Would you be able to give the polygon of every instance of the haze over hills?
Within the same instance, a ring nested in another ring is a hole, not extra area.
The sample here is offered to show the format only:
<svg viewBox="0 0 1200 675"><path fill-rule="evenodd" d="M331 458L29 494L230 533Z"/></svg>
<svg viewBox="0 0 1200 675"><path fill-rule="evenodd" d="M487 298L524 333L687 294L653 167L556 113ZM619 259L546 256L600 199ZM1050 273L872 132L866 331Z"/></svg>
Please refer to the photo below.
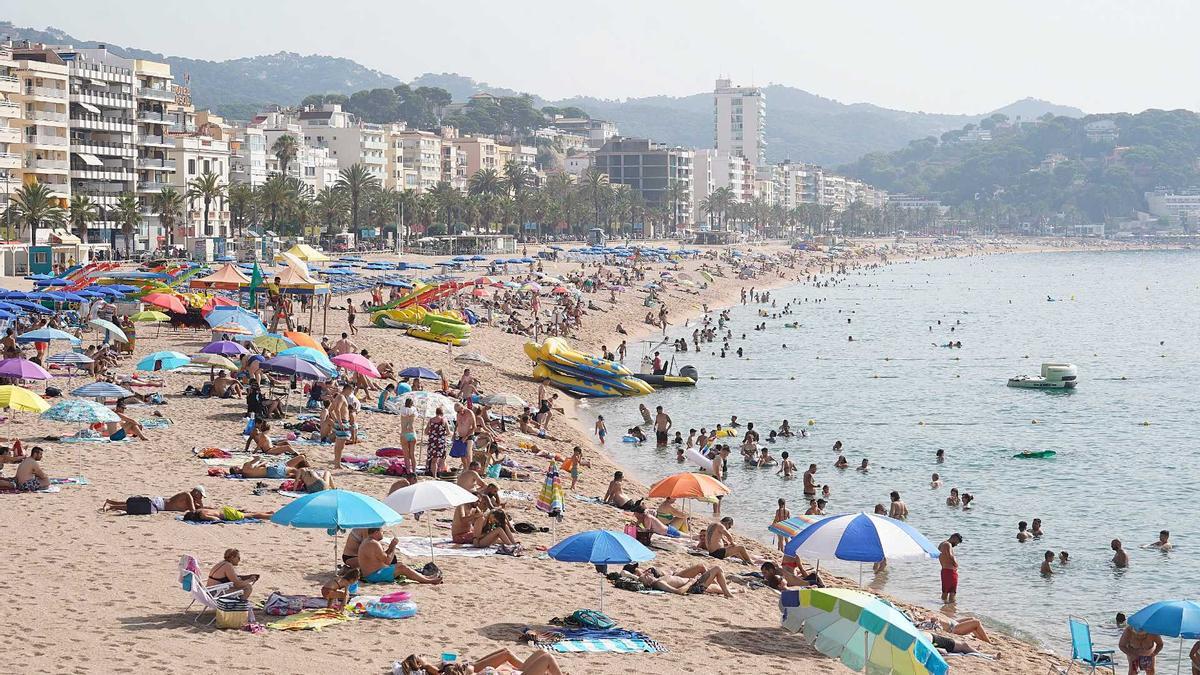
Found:
<svg viewBox="0 0 1200 675"><path fill-rule="evenodd" d="M766 85L768 158L772 161L792 160L834 165L855 161L867 153L900 149L912 140L942 133L1000 112L1010 117L1035 118L1049 112L1059 116L1081 117L1082 110L1027 98L999 109L976 115L951 115L893 110L866 103L844 104L791 86ZM19 27L0 21L0 36L87 48L104 44L116 55L169 62L177 78L189 76L194 104L236 120L246 120L266 103L296 104L311 93L351 93L365 89L395 86L403 82L400 78L369 68L348 59L322 55L303 55L287 52L221 61L210 61L162 54L90 40L81 40L53 27L42 30ZM554 102L534 95L536 105L578 106L593 116L616 122L624 135L645 136L668 143L707 148L712 145L712 98L707 92L681 97L661 96L616 100L580 96ZM476 81L458 74L426 74L413 79L412 86L436 86L448 90L457 101L483 90L499 95L515 95L517 91Z"/></svg>

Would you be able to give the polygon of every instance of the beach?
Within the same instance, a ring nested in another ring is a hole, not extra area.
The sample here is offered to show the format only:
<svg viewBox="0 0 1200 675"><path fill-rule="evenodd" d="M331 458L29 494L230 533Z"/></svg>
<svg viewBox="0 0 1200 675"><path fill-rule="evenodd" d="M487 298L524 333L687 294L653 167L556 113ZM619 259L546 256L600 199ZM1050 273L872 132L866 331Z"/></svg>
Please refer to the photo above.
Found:
<svg viewBox="0 0 1200 675"><path fill-rule="evenodd" d="M241 448L245 401L180 397L185 385L201 386L207 376L167 373L163 389L167 405L129 408L130 416L148 420L156 410L172 421L169 427L147 430L148 441L70 444L38 440L78 430L25 413L10 414L2 435L46 448L44 465L53 477L86 476L88 485L67 485L53 494L1 495L0 531L14 567L0 581L0 588L11 599L0 614L16 631L8 652L22 672L247 671L315 672L338 669L379 673L413 652L430 660L447 651L472 659L504 646L524 656L533 648L516 642L522 630L597 604L598 576L592 567L537 558L538 552L571 533L598 528L620 530L630 519L626 512L568 497L565 521L555 524L533 506L547 461L513 449L510 456L531 468L531 481L496 480L502 490L517 492L504 507L515 520L552 529L521 536L524 556L437 557L446 582L437 586L404 586L420 609L415 618L396 620L362 619L312 631L254 633L196 625L184 611L190 600L177 581L179 556L194 553L205 571L230 547L241 550L239 572L262 574L253 594L260 600L272 592L315 595L332 576L334 543L325 531L287 528L271 524L196 525L176 520L173 512L140 518L97 512L104 500L136 495L170 495L203 484L211 505L232 505L244 510L274 510L288 502L277 493L252 494L253 482L206 475L208 467L193 455L193 447ZM604 611L626 628L644 632L669 650L661 654L559 654L565 673L695 672L819 673L850 672L779 626L778 593L734 583L734 597L647 595L605 588ZM535 403L538 390L522 346L529 338L477 326L468 347L454 349L405 336L402 331L365 325L368 317L360 315L355 345L369 350L373 361L441 369L453 383L463 370L452 358L464 351L478 351L493 363L469 366L487 392L510 392ZM801 265L753 279L718 277L706 289L672 284L660 291L674 324L737 302L742 288L771 289L791 284L805 272L826 277L834 272L814 254L801 254ZM638 338L661 331L642 322L644 293L631 288L610 305L605 294L588 295L603 311L590 311L571 345L586 353L617 348L617 323L626 327L633 370ZM588 461L574 494L599 498L619 465L600 448L568 396L563 394L564 414L556 416L539 448L565 456L580 444ZM995 632L985 651L1002 653L998 661L955 656L951 668L972 673L1041 673L1061 661L1033 645ZM912 243L886 254L890 262L1019 251L1067 250L1079 244L1048 241L1025 243ZM211 339L210 332L140 327L135 358L163 348L193 354ZM347 455L372 455L379 448L398 444L399 418L365 412L360 419L364 441L345 450ZM336 486L383 498L394 478L337 469ZM420 523L410 518L386 531L401 537L425 537L429 519L450 518L450 511L426 513ZM858 253L838 260L853 268L883 263L876 243L862 242ZM680 550L657 551L656 567L678 570L699 559ZM308 457L323 467L332 460L331 446L302 445ZM330 311L327 334L334 339L346 328L344 311ZM755 535L738 537L755 554L779 560ZM546 273L565 274L579 263L545 262ZM783 245L745 246L747 254L781 252ZM767 523L739 523L733 534L759 532ZM706 559L732 574L752 567ZM684 260L681 271L695 274L702 260ZM627 482L633 497L645 495L646 486ZM403 561L417 568L428 559L414 556ZM24 280L4 279L0 285L16 289ZM826 578L836 585L855 586L855 581ZM937 584L936 568L929 568L930 589ZM135 361L123 361L120 370L128 373ZM435 262L407 254L403 260ZM312 335L321 336L319 316ZM662 475L678 470L672 461Z"/></svg>

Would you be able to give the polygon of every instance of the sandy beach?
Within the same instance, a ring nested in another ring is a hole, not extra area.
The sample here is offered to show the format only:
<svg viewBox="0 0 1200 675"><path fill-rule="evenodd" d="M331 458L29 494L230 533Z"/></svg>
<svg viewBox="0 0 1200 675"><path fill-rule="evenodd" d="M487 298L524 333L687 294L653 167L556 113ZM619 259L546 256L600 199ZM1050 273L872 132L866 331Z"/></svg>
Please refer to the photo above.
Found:
<svg viewBox="0 0 1200 675"><path fill-rule="evenodd" d="M157 410L172 421L168 428L146 430L150 441L66 444L41 438L74 433L78 427L41 420L31 413L10 413L0 433L46 449L44 465L52 477L86 476L88 485L66 485L56 494L1 494L0 530L12 569L0 579L0 590L11 599L0 612L5 624L16 629L7 650L11 672L263 672L390 672L392 662L414 653L431 659L448 650L470 660L504 646L525 657L532 648L517 641L521 630L596 604L598 576L592 567L537 558L539 551L571 533L598 528L620 530L631 517L615 508L569 499L566 520L552 532L521 535L524 556L438 557L446 582L438 586L406 586L420 612L406 620L363 619L312 631L250 633L198 625L184 611L190 600L177 581L180 554L195 553L205 571L230 547L242 551L239 572L262 574L254 595L260 601L272 592L315 595L332 576L333 540L323 531L287 528L271 524L196 525L178 521L172 512L140 517L97 512L104 500L136 495L170 495L203 484L209 505L231 505L244 510L277 510L289 501L275 492L252 495L254 482L207 476L207 466L193 456L193 447L241 448L245 400L182 398L186 385L201 386L206 375L167 374L164 406L130 407L129 415L146 420ZM605 588L605 611L623 627L646 633L670 650L662 654L571 654L558 656L563 671L577 674L672 673L823 673L851 671L813 650L802 636L780 629L777 592L734 584L734 597L650 595ZM368 349L374 361L444 370L453 383L463 371L451 358L465 350L482 352L493 364L470 366L487 392L510 392L535 402L538 390L522 346L529 338L477 326L468 347L455 349L405 336L402 331L364 325L369 317L360 315L356 346ZM742 287L768 288L793 283L797 275L832 273L824 256L801 254L801 265L749 280L721 277L704 289L671 284L660 293L675 324L736 301ZM610 305L605 294L588 295L603 311L590 311L572 345L585 352L617 348L617 322L629 329L630 367L636 371L637 339L659 330L643 323L645 290L631 288ZM540 448L568 456L573 445L582 445L592 467L583 469L575 495L601 497L616 466L599 448L590 429L582 429L569 396L561 395L566 415L556 415ZM949 659L952 670L974 673L1041 673L1062 661L1029 644L994 633L985 651L1003 654L995 661L960 656ZM1064 249L1067 243L1043 241L1017 244L956 244L906 243L904 252L888 251L888 260ZM553 523L533 506L547 461L513 448L510 456L533 469L532 481L497 480L502 490L523 493L505 506L514 520L550 527ZM210 332L140 327L135 358L163 348L193 354L211 339ZM370 456L380 447L399 445L399 417L367 413L359 420L366 439L345 453ZM336 486L383 498L394 478L338 469ZM659 550L656 567L675 570L700 561L675 545L673 551ZM408 517L388 534L424 537L428 518L449 519L447 512L426 513L421 523ZM837 260L853 267L882 262L870 241L862 253ZM300 445L317 465L330 465L331 445ZM330 311L327 335L336 336L345 329L345 312ZM744 536L739 541L759 555L778 561L777 553ZM558 275L579 268L579 263L546 262L544 271ZM753 570L735 562L706 560L731 574ZM754 245L747 252L779 252L782 245ZM735 532L761 529L767 523L738 523ZM1 279L0 287L29 287L25 280ZM703 260L686 260L681 269L694 274ZM118 372L130 373L136 360L124 360ZM930 588L937 584L936 566L929 567ZM635 497L645 495L646 486L631 485ZM418 568L427 558L401 558ZM854 585L852 581L826 578L835 584ZM312 335L320 338L320 318Z"/></svg>

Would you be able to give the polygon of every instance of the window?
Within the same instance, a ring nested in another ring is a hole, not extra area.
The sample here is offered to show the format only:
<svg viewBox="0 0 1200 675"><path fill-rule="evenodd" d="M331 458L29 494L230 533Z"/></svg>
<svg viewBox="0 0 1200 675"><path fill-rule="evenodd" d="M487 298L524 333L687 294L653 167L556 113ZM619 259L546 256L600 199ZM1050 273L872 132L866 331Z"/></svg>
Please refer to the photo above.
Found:
<svg viewBox="0 0 1200 675"><path fill-rule="evenodd" d="M203 169L206 173L210 171L210 160L208 159L203 159Z"/></svg>
<svg viewBox="0 0 1200 675"><path fill-rule="evenodd" d="M195 159L188 159L188 174L196 174L196 166Z"/></svg>

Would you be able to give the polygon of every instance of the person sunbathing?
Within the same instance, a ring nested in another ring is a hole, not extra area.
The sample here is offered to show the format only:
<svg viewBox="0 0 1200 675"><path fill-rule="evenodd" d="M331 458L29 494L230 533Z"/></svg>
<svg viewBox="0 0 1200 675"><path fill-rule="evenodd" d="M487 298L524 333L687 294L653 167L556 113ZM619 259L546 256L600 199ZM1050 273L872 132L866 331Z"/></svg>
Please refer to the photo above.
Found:
<svg viewBox="0 0 1200 675"><path fill-rule="evenodd" d="M227 399L235 397L239 398L244 395L242 388L239 382L222 369L212 382L211 396L223 399Z"/></svg>
<svg viewBox="0 0 1200 675"><path fill-rule="evenodd" d="M1001 653L990 654L976 650L968 643L964 641L959 641L948 635L931 632L925 632L935 648L948 654L957 654L978 655L984 658L991 659L1000 659Z"/></svg>
<svg viewBox="0 0 1200 675"><path fill-rule="evenodd" d="M705 567L701 564L696 564L670 574L665 574L653 567L649 567L640 574L639 578L644 585L651 589L682 595L689 594L702 594L708 591L714 582L718 587L719 592L727 598L731 598L724 573L720 566Z"/></svg>
<svg viewBox="0 0 1200 675"><path fill-rule="evenodd" d="M913 623L919 628L925 630L943 630L958 636L970 636L986 643L991 643L990 638L978 619L971 617L961 617L953 619L938 613L925 614L924 619Z"/></svg>
<svg viewBox="0 0 1200 675"><path fill-rule="evenodd" d="M553 654L543 651L536 651L523 661L507 648L502 648L483 657L470 664L452 663L437 667L426 662L415 654L407 657L400 663L403 675L460 675L483 672L488 669L496 669L507 666L518 671L524 675L563 675Z"/></svg>
<svg viewBox="0 0 1200 675"><path fill-rule="evenodd" d="M716 523L711 524L705 531L700 539L700 547L707 552L714 558L720 560L730 557L738 558L747 563L752 563L750 555L744 546L735 544L729 530L733 525L733 518L726 516Z"/></svg>
<svg viewBox="0 0 1200 675"><path fill-rule="evenodd" d="M142 425L124 413L126 409L124 403L119 402L112 411L118 416L119 420L115 422L110 422L105 425L105 432L111 441L120 441L130 436L136 437L141 440L148 440L144 434Z"/></svg>
<svg viewBox="0 0 1200 675"><path fill-rule="evenodd" d="M303 486L302 490L296 490L308 493L313 493L328 490L336 489L331 472L324 470L305 467L297 470L296 475L296 479L298 486Z"/></svg>
<svg viewBox="0 0 1200 675"><path fill-rule="evenodd" d="M275 511L243 511L230 506L222 506L217 508L200 508L184 513L183 520L197 522L236 522L246 520L269 520Z"/></svg>
<svg viewBox="0 0 1200 675"><path fill-rule="evenodd" d="M274 455L289 453L294 453L295 451L287 440L273 441L268 434L271 428L269 423L263 419L257 419L243 449L248 452L252 444L256 447L256 452Z"/></svg>
<svg viewBox="0 0 1200 675"><path fill-rule="evenodd" d="M236 571L236 567L241 561L240 552L236 549L226 549L222 561L214 565L210 570L205 587L212 587L231 582L233 588L242 591L242 600L248 600L253 590L253 585L261 578L256 574L240 576Z"/></svg>
<svg viewBox="0 0 1200 675"><path fill-rule="evenodd" d="M170 497L155 496L149 497L152 505L157 511L163 511L186 512L204 508L203 500L207 495L203 486L197 485L189 491L178 493ZM127 503L129 499L124 500L106 500L101 509L102 512L111 510L124 512L128 510Z"/></svg>
<svg viewBox="0 0 1200 675"><path fill-rule="evenodd" d="M514 545L519 543L515 536L515 532L512 528L507 513L500 509L493 509L485 515L476 519L472 533L472 546L479 548L488 548L495 544Z"/></svg>
<svg viewBox="0 0 1200 675"><path fill-rule="evenodd" d="M439 576L426 576L395 560L393 555L399 540L394 537L386 549L380 543L383 537L381 528L369 528L359 548L357 558L363 581L367 583L388 583L404 578L424 584L441 584L444 580Z"/></svg>
<svg viewBox="0 0 1200 675"><path fill-rule="evenodd" d="M239 476L243 478L262 478L275 479L294 478L298 476L299 470L310 467L305 455L297 455L286 462L268 463L257 457L246 462L240 467L229 467L229 476Z"/></svg>

